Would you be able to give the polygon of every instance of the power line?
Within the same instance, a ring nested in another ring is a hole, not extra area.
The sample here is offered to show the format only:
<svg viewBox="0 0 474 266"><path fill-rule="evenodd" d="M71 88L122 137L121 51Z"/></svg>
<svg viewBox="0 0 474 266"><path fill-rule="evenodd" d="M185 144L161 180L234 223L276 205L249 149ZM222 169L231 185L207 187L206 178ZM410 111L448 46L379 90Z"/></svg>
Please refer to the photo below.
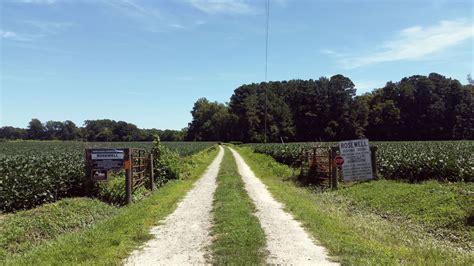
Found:
<svg viewBox="0 0 474 266"><path fill-rule="evenodd" d="M267 106L268 102L267 91L267 84L268 64L268 50L269 30L269 20L270 4L270 0L266 0L266 33L265 54L265 80L264 87L265 101L265 105L264 110L265 108L264 125L264 142L267 143Z"/></svg>
<svg viewBox="0 0 474 266"><path fill-rule="evenodd" d="M265 55L265 82L267 82L268 64L268 49L269 31L269 18L270 4L270 0L267 0L266 3L266 36Z"/></svg>

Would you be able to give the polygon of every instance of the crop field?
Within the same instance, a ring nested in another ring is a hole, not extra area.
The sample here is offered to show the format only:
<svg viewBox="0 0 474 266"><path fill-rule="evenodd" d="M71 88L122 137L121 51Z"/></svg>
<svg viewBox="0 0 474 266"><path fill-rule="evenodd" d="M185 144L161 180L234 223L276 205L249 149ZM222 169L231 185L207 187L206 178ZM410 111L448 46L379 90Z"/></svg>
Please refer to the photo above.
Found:
<svg viewBox="0 0 474 266"><path fill-rule="evenodd" d="M400 179L415 182L427 180L450 181L450 182L463 181L474 181L474 141L428 141L424 142L371 142L372 145L377 147L377 160L378 172L383 178L390 179ZM337 145L338 143L324 142L322 143L300 143L278 144L246 144L256 152L270 155L278 161L293 166L298 166L300 156L303 149L319 146L328 147Z"/></svg>
<svg viewBox="0 0 474 266"><path fill-rule="evenodd" d="M121 148L128 147L150 149L152 146L152 142L59 142L0 142L0 186L9 190L3 190L0 205L0 211L9 211L21 209L27 209L48 202L52 202L67 196L74 196L80 193L82 185L82 178L84 174L84 148ZM188 156L216 144L211 142L162 142L165 146L176 151L182 156Z"/></svg>

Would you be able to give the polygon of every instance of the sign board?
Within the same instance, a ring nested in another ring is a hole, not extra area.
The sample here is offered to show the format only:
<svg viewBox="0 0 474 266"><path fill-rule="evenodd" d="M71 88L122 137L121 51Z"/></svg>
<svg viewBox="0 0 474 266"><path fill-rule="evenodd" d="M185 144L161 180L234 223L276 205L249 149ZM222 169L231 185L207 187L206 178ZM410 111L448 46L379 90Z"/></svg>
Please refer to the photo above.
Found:
<svg viewBox="0 0 474 266"><path fill-rule="evenodd" d="M108 175L108 171L106 170L96 169L92 169L91 174L92 181L93 180L98 181L107 180Z"/></svg>
<svg viewBox="0 0 474 266"><path fill-rule="evenodd" d="M337 155L334 160L335 165L338 166L342 166L344 164L344 160L342 156L338 155Z"/></svg>
<svg viewBox="0 0 474 266"><path fill-rule="evenodd" d="M344 181L351 181L373 179L371 156L370 148L368 139L361 139L357 140L353 140L343 141L339 142L340 153L343 159L342 169L343 177Z"/></svg>
<svg viewBox="0 0 474 266"><path fill-rule="evenodd" d="M92 180L107 180L108 172L110 170L122 169L124 165L125 154L124 150L118 149L93 149L90 154L91 164L92 162L91 169L92 167L91 175Z"/></svg>

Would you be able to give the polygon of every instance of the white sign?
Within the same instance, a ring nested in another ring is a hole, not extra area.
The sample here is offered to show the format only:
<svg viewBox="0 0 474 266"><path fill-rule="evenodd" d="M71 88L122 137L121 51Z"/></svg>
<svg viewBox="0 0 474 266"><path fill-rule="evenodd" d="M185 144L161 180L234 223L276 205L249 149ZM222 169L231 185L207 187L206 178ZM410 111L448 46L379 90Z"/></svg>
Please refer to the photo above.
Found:
<svg viewBox="0 0 474 266"><path fill-rule="evenodd" d="M361 139L355 140L343 141L339 142L340 153L344 160L342 167L344 181L364 180L369 179L373 179L372 169L371 154L368 139Z"/></svg>
<svg viewBox="0 0 474 266"><path fill-rule="evenodd" d="M96 150L91 152L91 159L94 160L123 160L124 158L124 152L121 150Z"/></svg>

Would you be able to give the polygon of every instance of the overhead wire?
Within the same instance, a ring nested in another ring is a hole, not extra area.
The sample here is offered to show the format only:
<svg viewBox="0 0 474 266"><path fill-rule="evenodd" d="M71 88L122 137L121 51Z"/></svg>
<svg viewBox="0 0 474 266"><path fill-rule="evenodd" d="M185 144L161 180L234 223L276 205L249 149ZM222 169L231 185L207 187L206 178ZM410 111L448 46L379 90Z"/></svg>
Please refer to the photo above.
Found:
<svg viewBox="0 0 474 266"><path fill-rule="evenodd" d="M269 33L269 27L270 7L270 0L266 0L266 32L265 53L265 81L264 86L265 102L264 113L265 111L264 118L264 143L267 143L267 111L268 99L267 92L268 64L268 53Z"/></svg>

